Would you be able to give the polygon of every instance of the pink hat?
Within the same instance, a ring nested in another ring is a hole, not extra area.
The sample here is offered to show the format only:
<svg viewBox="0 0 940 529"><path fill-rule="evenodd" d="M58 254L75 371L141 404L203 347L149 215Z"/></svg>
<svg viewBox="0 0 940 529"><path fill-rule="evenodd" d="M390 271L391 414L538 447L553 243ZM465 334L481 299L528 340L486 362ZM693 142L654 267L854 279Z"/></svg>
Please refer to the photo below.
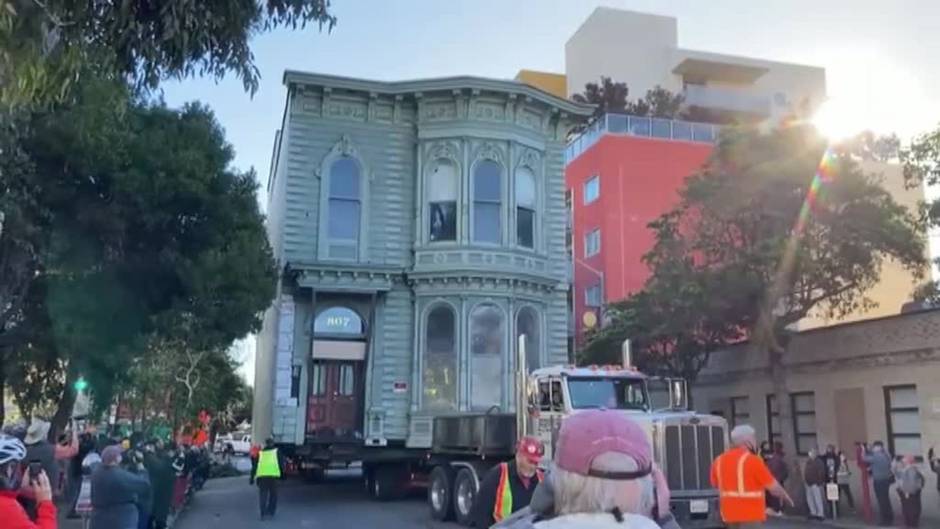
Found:
<svg viewBox="0 0 940 529"><path fill-rule="evenodd" d="M558 468L581 475L610 479L628 480L645 476L651 472L652 464L651 446L646 434L639 425L625 416L623 412L599 409L581 412L567 417L562 423L559 435L556 462ZM634 459L638 466L638 470L633 472L611 472L591 468L595 457L608 452L623 454Z"/></svg>

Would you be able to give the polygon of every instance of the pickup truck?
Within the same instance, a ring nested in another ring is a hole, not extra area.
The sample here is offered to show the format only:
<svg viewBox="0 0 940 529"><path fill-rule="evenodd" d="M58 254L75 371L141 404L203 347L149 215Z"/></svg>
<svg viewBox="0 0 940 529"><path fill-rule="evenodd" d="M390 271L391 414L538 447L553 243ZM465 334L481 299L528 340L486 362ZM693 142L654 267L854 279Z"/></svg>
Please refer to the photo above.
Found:
<svg viewBox="0 0 940 529"><path fill-rule="evenodd" d="M246 434L242 435L223 434L218 436L215 442L214 451L218 453L224 452L228 450L237 454L248 454L251 446L251 436ZM230 445L231 449L228 448Z"/></svg>

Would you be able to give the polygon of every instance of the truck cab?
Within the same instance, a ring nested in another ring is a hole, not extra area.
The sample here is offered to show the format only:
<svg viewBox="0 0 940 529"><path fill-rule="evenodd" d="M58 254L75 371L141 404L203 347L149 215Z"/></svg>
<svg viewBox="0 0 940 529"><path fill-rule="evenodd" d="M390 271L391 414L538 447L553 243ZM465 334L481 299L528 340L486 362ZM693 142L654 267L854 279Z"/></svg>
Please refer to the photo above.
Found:
<svg viewBox="0 0 940 529"><path fill-rule="evenodd" d="M686 386L683 380L649 377L632 368L619 366L594 366L590 367L556 366L536 370L529 376L528 389L529 418L526 433L540 438L546 446L546 461L550 461L554 453L558 430L564 417L589 409L606 408L627 414L646 431L653 448L654 459L663 472L671 492L671 510L683 528L723 527L718 510L718 493L710 484L710 467L713 460L724 451L727 441L728 425L723 418L689 411L686 401Z"/></svg>

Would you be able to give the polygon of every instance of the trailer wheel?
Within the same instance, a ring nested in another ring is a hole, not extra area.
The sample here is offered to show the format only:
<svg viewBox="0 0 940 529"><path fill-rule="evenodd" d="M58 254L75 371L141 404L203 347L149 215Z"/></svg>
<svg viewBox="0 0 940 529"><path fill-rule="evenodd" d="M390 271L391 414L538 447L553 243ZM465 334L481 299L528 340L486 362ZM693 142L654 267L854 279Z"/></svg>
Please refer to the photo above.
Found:
<svg viewBox="0 0 940 529"><path fill-rule="evenodd" d="M371 497L373 488L374 487L373 483L375 474L374 468L370 466L363 466L362 473L364 490L367 495Z"/></svg>
<svg viewBox="0 0 940 529"><path fill-rule="evenodd" d="M472 523L473 506L477 492L479 482L475 472L472 468L464 467L457 472L453 489L454 509L457 521L462 525L469 527Z"/></svg>
<svg viewBox="0 0 940 529"><path fill-rule="evenodd" d="M428 504L430 508L432 518L439 521L448 521L453 519L454 507L453 494L456 471L448 465L435 466L430 475L428 490Z"/></svg>
<svg viewBox="0 0 940 529"><path fill-rule="evenodd" d="M401 497L404 494L405 478L403 469L397 465L381 465L374 470L370 494L373 499L380 501L387 501Z"/></svg>

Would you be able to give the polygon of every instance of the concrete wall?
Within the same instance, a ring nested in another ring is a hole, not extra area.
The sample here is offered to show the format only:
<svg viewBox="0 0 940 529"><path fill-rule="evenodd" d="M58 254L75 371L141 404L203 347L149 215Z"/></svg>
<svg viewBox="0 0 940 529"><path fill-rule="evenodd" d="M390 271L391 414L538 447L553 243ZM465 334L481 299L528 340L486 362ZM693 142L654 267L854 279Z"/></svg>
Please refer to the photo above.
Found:
<svg viewBox="0 0 940 529"><path fill-rule="evenodd" d="M930 311L846 324L803 332L793 338L785 358L788 391L793 392L814 392L817 445L835 444L850 454L856 441L888 440L888 424L885 407L885 387L916 384L920 423L922 455L940 438L940 337L940 311ZM768 437L766 396L773 392L766 356L745 345L714 354L693 390L695 406L700 411L721 412L731 421L731 397L748 397L749 423L756 428L762 440ZM935 496L937 478L925 464L923 471L928 480L923 501L926 515L940 519ZM856 467L853 482L857 499L861 484ZM792 454L794 447L785 447Z"/></svg>

